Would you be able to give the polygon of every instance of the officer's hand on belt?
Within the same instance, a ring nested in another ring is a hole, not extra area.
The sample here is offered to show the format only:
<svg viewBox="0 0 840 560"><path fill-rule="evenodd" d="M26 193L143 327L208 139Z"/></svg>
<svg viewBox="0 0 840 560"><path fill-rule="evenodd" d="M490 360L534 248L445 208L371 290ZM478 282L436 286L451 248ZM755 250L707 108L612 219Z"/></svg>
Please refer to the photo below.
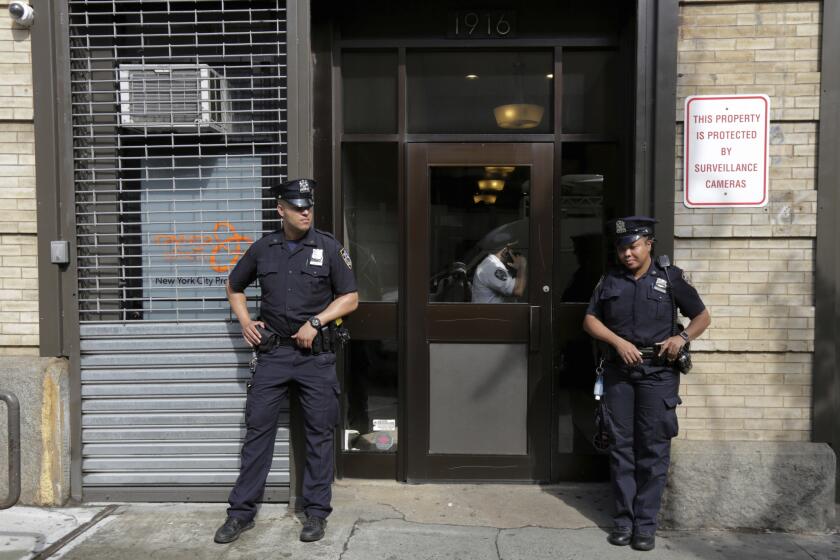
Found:
<svg viewBox="0 0 840 560"><path fill-rule="evenodd" d="M259 345L261 341L261 336L257 328L257 325L265 329L265 324L261 321L253 321L242 325L242 330L243 336L251 347L255 347Z"/></svg>
<svg viewBox="0 0 840 560"><path fill-rule="evenodd" d="M642 364L642 354L635 345L623 339L622 339L614 345L614 348L625 364L630 365Z"/></svg>
<svg viewBox="0 0 840 560"><path fill-rule="evenodd" d="M295 341L298 347L311 350L313 341L318 332L309 322L305 322L300 328L292 337Z"/></svg>
<svg viewBox="0 0 840 560"><path fill-rule="evenodd" d="M661 342L655 343L655 345L660 347L658 354L660 357L664 356L667 360L672 361L676 358L679 352L686 343L684 339L679 336L672 336Z"/></svg>

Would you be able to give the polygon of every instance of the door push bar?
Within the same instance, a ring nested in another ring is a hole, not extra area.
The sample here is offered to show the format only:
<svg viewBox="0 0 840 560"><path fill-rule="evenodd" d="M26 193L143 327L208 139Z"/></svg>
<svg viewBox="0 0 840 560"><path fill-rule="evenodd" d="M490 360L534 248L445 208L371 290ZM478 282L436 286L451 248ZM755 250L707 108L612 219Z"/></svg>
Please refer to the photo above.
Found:
<svg viewBox="0 0 840 560"><path fill-rule="evenodd" d="M9 458L8 462L9 478L9 485L8 496L0 505L0 510L9 508L15 505L19 499L21 488L21 480L20 476L21 470L20 407L19 400L13 393L0 390L0 399L6 403L7 407Z"/></svg>

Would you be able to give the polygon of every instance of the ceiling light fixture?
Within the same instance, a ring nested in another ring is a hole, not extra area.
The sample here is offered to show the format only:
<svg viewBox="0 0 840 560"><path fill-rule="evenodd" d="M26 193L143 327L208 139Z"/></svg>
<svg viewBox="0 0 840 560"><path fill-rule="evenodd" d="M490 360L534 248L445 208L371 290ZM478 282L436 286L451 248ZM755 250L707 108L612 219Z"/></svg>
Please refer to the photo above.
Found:
<svg viewBox="0 0 840 560"><path fill-rule="evenodd" d="M515 170L515 166L484 166L485 173L489 176L498 176L505 177L511 173Z"/></svg>
<svg viewBox="0 0 840 560"><path fill-rule="evenodd" d="M544 107L534 104L517 103L499 106L494 109L494 114L498 127L505 129L528 129L537 127L541 122L544 112Z"/></svg>
<svg viewBox="0 0 840 560"><path fill-rule="evenodd" d="M505 181L500 179L483 179L478 181L479 190L483 192L490 191L499 192L503 190L505 185Z"/></svg>
<svg viewBox="0 0 840 560"><path fill-rule="evenodd" d="M493 204L496 202L497 196L495 193L478 193L473 196L474 203L477 204L482 203L489 204Z"/></svg>
<svg viewBox="0 0 840 560"><path fill-rule="evenodd" d="M524 102L523 70L524 64L520 61L513 63L513 93L517 102L498 106L494 108L494 116L498 126L503 129L531 129L539 126L543 118L544 108L539 105Z"/></svg>

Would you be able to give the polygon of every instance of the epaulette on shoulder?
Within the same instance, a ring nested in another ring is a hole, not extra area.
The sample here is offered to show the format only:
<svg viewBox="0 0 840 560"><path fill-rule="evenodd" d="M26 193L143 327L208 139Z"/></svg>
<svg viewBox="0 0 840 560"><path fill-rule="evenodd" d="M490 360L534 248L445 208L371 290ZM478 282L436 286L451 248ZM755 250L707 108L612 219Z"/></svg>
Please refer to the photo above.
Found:
<svg viewBox="0 0 840 560"><path fill-rule="evenodd" d="M337 240L333 234L327 231L321 230L315 227L315 231L318 233L328 237L336 241L338 241Z"/></svg>
<svg viewBox="0 0 840 560"><path fill-rule="evenodd" d="M282 232L282 230L278 229L276 230L264 233L260 239L264 239L265 238Z"/></svg>

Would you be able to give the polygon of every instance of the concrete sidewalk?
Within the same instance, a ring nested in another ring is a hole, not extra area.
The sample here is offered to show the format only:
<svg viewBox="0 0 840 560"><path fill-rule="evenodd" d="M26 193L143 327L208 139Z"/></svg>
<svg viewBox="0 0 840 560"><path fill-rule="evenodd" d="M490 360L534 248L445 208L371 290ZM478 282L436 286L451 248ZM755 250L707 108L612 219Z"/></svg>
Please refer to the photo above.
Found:
<svg viewBox="0 0 840 560"><path fill-rule="evenodd" d="M213 533L225 517L223 504L122 504L49 557L79 560L165 559L190 560L271 558L365 560L465 560L620 559L636 557L649 559L840 560L840 534L802 535L764 533L660 531L656 549L648 554L611 546L605 541L610 505L605 484L564 484L545 487L513 485L405 485L392 482L342 481L335 484L334 513L330 518L325 540L307 545L298 541L300 519L288 513L284 505L262 506L256 526L234 543L220 546L212 541ZM3 548L9 518L21 509L40 511L33 508L14 508L0 513L0 560L30 558L47 547L49 538L33 539L34 547L27 551ZM103 511L104 505L73 509L80 523ZM39 532L31 511L27 532ZM45 520L63 510L41 510Z"/></svg>

